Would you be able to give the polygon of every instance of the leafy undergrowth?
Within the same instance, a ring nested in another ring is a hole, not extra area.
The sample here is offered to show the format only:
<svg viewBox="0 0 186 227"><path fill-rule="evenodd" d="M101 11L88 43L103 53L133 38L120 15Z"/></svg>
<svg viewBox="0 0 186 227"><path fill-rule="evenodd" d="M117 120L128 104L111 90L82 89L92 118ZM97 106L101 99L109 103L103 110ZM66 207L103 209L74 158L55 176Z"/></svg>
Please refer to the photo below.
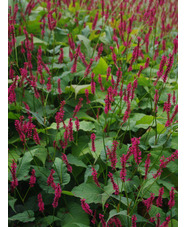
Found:
<svg viewBox="0 0 186 227"><path fill-rule="evenodd" d="M71 0L9 0L8 44L9 66L8 92L9 110L9 148L8 152L9 182L9 226L61 226L66 227L109 226L137 226L176 227L178 223L178 158L177 143L178 131L177 78L178 66L177 55L178 47L177 24L177 1L159 0L99 1Z"/></svg>

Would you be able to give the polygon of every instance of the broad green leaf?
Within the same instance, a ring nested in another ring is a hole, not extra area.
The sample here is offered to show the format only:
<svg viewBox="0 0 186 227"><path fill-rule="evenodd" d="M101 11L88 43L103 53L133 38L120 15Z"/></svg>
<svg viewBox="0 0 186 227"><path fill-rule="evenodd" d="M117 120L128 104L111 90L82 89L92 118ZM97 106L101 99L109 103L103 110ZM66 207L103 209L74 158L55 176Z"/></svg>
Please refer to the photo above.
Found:
<svg viewBox="0 0 186 227"><path fill-rule="evenodd" d="M33 167L35 170L36 180L40 187L41 188L46 192L49 193L54 193L54 192L53 188L48 186L47 183L48 176L50 175L50 170L44 167L40 167L38 168L34 166ZM56 183L58 182L54 180L55 184Z"/></svg>
<svg viewBox="0 0 186 227"><path fill-rule="evenodd" d="M28 210L26 211L22 212L24 213L19 213L13 216L8 218L9 220L14 221L19 221L24 223L29 222L31 222L35 220L34 213L32 210Z"/></svg>
<svg viewBox="0 0 186 227"><path fill-rule="evenodd" d="M87 166L85 163L78 158L72 155L73 154L68 154L67 157L69 163L73 165L86 168Z"/></svg>
<svg viewBox="0 0 186 227"><path fill-rule="evenodd" d="M12 163L12 162L14 159L16 163L17 161L20 156L16 151L16 149L14 150L9 150L8 153L8 166L10 167Z"/></svg>
<svg viewBox="0 0 186 227"><path fill-rule="evenodd" d="M12 209L16 214L16 212L14 207L15 205L15 201L16 203L17 199L9 195L8 196L8 204Z"/></svg>
<svg viewBox="0 0 186 227"><path fill-rule="evenodd" d="M150 115L147 115L143 117L135 123L138 125L142 124L140 125L145 124L151 125L153 121L154 117Z"/></svg>
<svg viewBox="0 0 186 227"><path fill-rule="evenodd" d="M120 215L124 216L128 217L126 216L131 217L127 215L127 210L125 210L118 212L114 209L110 211L109 216L107 220L107 222L113 217Z"/></svg>
<svg viewBox="0 0 186 227"><path fill-rule="evenodd" d="M77 223L81 223L82 225L82 227L87 226L87 225L90 226L89 223L90 225L89 217L87 213L85 213L80 204L79 204L75 202L68 202L66 205L65 209L63 208L58 211L57 215L61 220L61 226L71 227L72 226L80 226L78 225L74 225Z"/></svg>
<svg viewBox="0 0 186 227"><path fill-rule="evenodd" d="M93 73L94 71L95 75L101 74L102 75L106 75L107 73L108 64L107 64L105 60L101 57L99 60L98 64L93 68Z"/></svg>
<svg viewBox="0 0 186 227"><path fill-rule="evenodd" d="M95 119L84 112L80 110L77 114L76 116L77 116L79 120L85 120L95 122L97 121Z"/></svg>
<svg viewBox="0 0 186 227"><path fill-rule="evenodd" d="M105 148L104 143L105 142L105 143L111 141L113 141L113 138L111 137L107 137L106 139L105 137L105 141L104 141L103 140L103 139L95 139L95 146L96 150L94 153L92 150L92 144L90 141L89 145L89 149L92 156L94 157L95 161L98 159L103 149L105 153L106 147Z"/></svg>
<svg viewBox="0 0 186 227"><path fill-rule="evenodd" d="M101 197L102 191L95 183L83 183L73 188L72 193L75 195L73 196L80 197L82 199L86 199L86 202L89 203L101 203L102 199Z"/></svg>
<svg viewBox="0 0 186 227"><path fill-rule="evenodd" d="M55 222L56 221L60 221L60 218L57 217L52 215L48 215L50 216L45 216L45 217L41 219L42 225L44 227L44 226L48 226Z"/></svg>
<svg viewBox="0 0 186 227"><path fill-rule="evenodd" d="M62 227L89 227L89 225L85 225L80 223L69 223L71 224L66 224Z"/></svg>
<svg viewBox="0 0 186 227"><path fill-rule="evenodd" d="M160 215L161 224L164 220L165 221L166 216L162 209L161 208L154 205L153 204L149 212L150 217L155 217L155 216L158 212Z"/></svg>
<svg viewBox="0 0 186 227"><path fill-rule="evenodd" d="M64 42L68 40L67 33L68 35L69 31L68 29L62 29L58 27L56 27L54 31L55 36L55 40L59 42Z"/></svg>
<svg viewBox="0 0 186 227"><path fill-rule="evenodd" d="M38 147L31 151L31 153L35 156L33 157L37 157L43 164L44 166L47 156L47 151L45 147Z"/></svg>
<svg viewBox="0 0 186 227"><path fill-rule="evenodd" d="M110 196L116 199L122 203L126 206L129 206L127 205L131 204L131 206L135 203L131 200L133 199L128 198L128 199L125 197L120 197L120 195L112 195Z"/></svg>
<svg viewBox="0 0 186 227"><path fill-rule="evenodd" d="M17 177L18 181L23 180L27 180L29 176L28 175L30 168L30 163L33 158L32 154L30 152L26 152L23 157L18 159L19 160L19 164L17 166Z"/></svg>
<svg viewBox="0 0 186 227"><path fill-rule="evenodd" d="M139 214L135 214L137 218L136 223L145 222L151 223L149 221L140 215Z"/></svg>
<svg viewBox="0 0 186 227"><path fill-rule="evenodd" d="M90 43L91 41L84 36L83 35L79 35L77 36L80 41L83 41L84 44L88 51L90 48Z"/></svg>
<svg viewBox="0 0 186 227"><path fill-rule="evenodd" d="M75 100L77 96L79 94L85 94L85 90L88 89L90 94L91 92L91 85L89 84L85 85L75 85L67 86L65 89L65 93L74 92L75 94Z"/></svg>
<svg viewBox="0 0 186 227"><path fill-rule="evenodd" d="M9 112L8 115L8 119L13 119L14 120L19 119L20 115L21 114L12 113L14 112Z"/></svg>
<svg viewBox="0 0 186 227"><path fill-rule="evenodd" d="M88 178L88 177L92 177L92 166L90 165L88 165L85 172L84 177L84 183L86 183ZM98 173L99 167L99 166L97 163L94 167L94 168Z"/></svg>
<svg viewBox="0 0 186 227"><path fill-rule="evenodd" d="M149 144L152 148L156 148L161 146L165 144L167 140L167 133L163 133L165 134L160 134L158 138L157 136L157 143L155 143L155 136L154 136L149 139Z"/></svg>
<svg viewBox="0 0 186 227"><path fill-rule="evenodd" d="M113 194L115 190L114 191L113 186L111 182L109 182L107 186L104 186L104 192L102 194L102 206L104 210L104 206L107 200L111 195L112 197L112 193Z"/></svg>
<svg viewBox="0 0 186 227"><path fill-rule="evenodd" d="M176 149L178 149L178 133L175 133L173 137L172 135L171 146L171 148Z"/></svg>
<svg viewBox="0 0 186 227"><path fill-rule="evenodd" d="M25 40L25 35L21 35L23 36L17 36L16 38L16 42L15 46L16 48L21 45L21 42Z"/></svg>
<svg viewBox="0 0 186 227"><path fill-rule="evenodd" d="M37 44L47 46L47 43L44 41L34 36L33 39L34 44Z"/></svg>
<svg viewBox="0 0 186 227"><path fill-rule="evenodd" d="M178 221L174 219L172 219L168 226L169 227L178 227Z"/></svg>
<svg viewBox="0 0 186 227"><path fill-rule="evenodd" d="M86 121L80 121L80 125L79 129L80 129L84 131L89 131L89 132L93 130L95 127L95 126L92 122Z"/></svg>
<svg viewBox="0 0 186 227"><path fill-rule="evenodd" d="M55 177L59 179L63 186L64 185L65 185L69 183L70 181L70 176L67 172L67 170L66 166L62 160L62 159L57 157L54 162L53 167L56 171L54 175Z"/></svg>

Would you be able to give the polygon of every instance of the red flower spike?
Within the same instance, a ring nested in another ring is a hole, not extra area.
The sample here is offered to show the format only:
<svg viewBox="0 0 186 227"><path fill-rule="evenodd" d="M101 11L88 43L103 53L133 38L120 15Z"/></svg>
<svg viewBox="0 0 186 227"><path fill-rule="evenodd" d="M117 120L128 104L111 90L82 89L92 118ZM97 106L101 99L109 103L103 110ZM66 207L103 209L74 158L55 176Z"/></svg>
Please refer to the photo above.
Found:
<svg viewBox="0 0 186 227"><path fill-rule="evenodd" d="M35 170L33 168L32 171L29 184L30 184L30 187L34 187L34 186L36 182Z"/></svg>
<svg viewBox="0 0 186 227"><path fill-rule="evenodd" d="M92 146L92 151L95 152L96 151L95 144L95 139L96 137L94 133L91 134Z"/></svg>
<svg viewBox="0 0 186 227"><path fill-rule="evenodd" d="M82 208L87 214L92 215L93 212L92 211L89 206L85 201L85 199L81 199L80 202L81 200L81 206Z"/></svg>
<svg viewBox="0 0 186 227"><path fill-rule="evenodd" d="M38 199L38 203L39 211L43 212L44 210L44 204L41 193L39 193L37 197Z"/></svg>
<svg viewBox="0 0 186 227"><path fill-rule="evenodd" d="M93 179L97 186L100 187L100 185L97 178L97 172L92 166L92 173Z"/></svg>

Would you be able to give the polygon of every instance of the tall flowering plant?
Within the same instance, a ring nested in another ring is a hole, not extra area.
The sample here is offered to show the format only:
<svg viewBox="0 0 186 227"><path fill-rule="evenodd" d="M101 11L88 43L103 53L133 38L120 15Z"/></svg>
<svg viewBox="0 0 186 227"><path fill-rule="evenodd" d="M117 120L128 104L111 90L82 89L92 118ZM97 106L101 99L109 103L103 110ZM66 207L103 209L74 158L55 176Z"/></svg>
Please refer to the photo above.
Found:
<svg viewBox="0 0 186 227"><path fill-rule="evenodd" d="M177 11L177 1L133 0L128 1L110 0L93 1L79 0L29 0L24 2L16 0L9 1L8 16L8 85L9 120L8 169L9 221L10 226L101 226L105 227L124 226L129 227L178 225L178 189L177 178L178 152L177 148L178 122L177 62L178 58Z"/></svg>

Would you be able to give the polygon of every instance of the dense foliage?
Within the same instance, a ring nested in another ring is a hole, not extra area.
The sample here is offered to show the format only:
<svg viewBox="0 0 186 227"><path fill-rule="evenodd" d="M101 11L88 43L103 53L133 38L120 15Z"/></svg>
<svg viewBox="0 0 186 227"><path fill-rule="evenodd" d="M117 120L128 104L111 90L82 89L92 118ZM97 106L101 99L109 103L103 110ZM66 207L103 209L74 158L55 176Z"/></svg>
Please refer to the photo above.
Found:
<svg viewBox="0 0 186 227"><path fill-rule="evenodd" d="M105 227L120 226L132 227L139 226L174 227L178 226L178 160L177 142L178 132L177 75L178 69L177 0L171 0L29 0L9 0L8 17L8 53L9 59L8 90L9 148L8 152L9 182L9 226L51 226L76 227L101 226Z"/></svg>

